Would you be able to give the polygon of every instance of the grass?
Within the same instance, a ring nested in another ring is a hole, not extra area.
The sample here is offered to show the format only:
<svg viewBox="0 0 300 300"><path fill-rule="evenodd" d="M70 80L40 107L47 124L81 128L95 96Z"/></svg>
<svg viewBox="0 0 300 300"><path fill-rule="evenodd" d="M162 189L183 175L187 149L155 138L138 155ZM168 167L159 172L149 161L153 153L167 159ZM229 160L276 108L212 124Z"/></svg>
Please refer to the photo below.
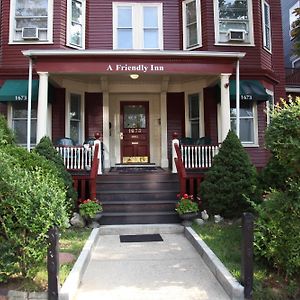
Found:
<svg viewBox="0 0 300 300"><path fill-rule="evenodd" d="M241 243L242 235L240 222L225 222L218 224L209 222L204 225L200 226L196 224L193 224L193 228L218 257L237 280L241 282ZM295 279L288 282L281 276L261 262L254 262L254 277L253 300L275 300L300 299L299 283L299 279Z"/></svg>
<svg viewBox="0 0 300 300"><path fill-rule="evenodd" d="M65 280L71 270L85 243L91 232L91 229L85 228L72 228L67 229L60 233L59 244L59 252L72 253L75 257L75 261L68 263L60 265L59 274L59 280L61 285ZM47 291L47 273L46 260L45 263L41 266L39 271L33 280L26 279L18 277L12 278L6 283L0 283L0 290L2 289L7 290L12 289L32 292L33 291Z"/></svg>

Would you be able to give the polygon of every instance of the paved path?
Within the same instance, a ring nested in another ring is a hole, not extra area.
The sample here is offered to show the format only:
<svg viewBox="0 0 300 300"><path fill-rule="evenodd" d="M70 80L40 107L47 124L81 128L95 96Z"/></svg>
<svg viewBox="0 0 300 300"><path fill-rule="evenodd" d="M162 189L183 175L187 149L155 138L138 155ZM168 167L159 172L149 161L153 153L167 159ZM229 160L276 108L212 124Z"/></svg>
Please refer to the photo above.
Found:
<svg viewBox="0 0 300 300"><path fill-rule="evenodd" d="M161 234L164 242L120 243L118 234L105 235L101 235L96 246L93 251L91 259L84 274L81 285L76 296L76 300L172 300L200 300L204 299L219 300L229 300L228 296L203 261L199 255L182 233L174 234Z"/></svg>

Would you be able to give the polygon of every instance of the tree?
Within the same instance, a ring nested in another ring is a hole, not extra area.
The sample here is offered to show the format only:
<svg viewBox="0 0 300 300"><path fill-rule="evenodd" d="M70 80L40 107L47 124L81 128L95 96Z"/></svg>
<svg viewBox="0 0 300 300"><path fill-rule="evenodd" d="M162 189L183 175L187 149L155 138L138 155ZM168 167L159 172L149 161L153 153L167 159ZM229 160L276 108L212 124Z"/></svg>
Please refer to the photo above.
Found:
<svg viewBox="0 0 300 300"><path fill-rule="evenodd" d="M300 56L300 8L296 8L293 13L297 18L292 24L292 29L291 34L293 39L294 45L294 50L295 54Z"/></svg>
<svg viewBox="0 0 300 300"><path fill-rule="evenodd" d="M225 217L240 217L242 213L251 207L246 199L257 200L257 182L256 171L236 134L230 130L221 147L219 152L214 158L213 165L208 171L200 188L200 193L204 204L212 214L220 214Z"/></svg>

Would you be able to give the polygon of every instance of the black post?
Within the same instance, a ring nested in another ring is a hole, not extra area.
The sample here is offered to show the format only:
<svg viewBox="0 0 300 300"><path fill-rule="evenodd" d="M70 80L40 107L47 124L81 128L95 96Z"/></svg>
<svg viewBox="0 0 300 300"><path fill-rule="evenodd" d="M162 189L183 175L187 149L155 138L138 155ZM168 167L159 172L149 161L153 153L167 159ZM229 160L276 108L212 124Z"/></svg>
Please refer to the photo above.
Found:
<svg viewBox="0 0 300 300"><path fill-rule="evenodd" d="M54 227L49 229L48 234L49 239L48 254L47 259L48 281L48 300L58 300L58 284L59 264L58 237L58 231L57 227Z"/></svg>
<svg viewBox="0 0 300 300"><path fill-rule="evenodd" d="M244 286L244 293L245 299L252 299L253 287L253 241L254 237L253 233L254 229L254 216L250 213L243 213L242 220L242 277L242 282Z"/></svg>

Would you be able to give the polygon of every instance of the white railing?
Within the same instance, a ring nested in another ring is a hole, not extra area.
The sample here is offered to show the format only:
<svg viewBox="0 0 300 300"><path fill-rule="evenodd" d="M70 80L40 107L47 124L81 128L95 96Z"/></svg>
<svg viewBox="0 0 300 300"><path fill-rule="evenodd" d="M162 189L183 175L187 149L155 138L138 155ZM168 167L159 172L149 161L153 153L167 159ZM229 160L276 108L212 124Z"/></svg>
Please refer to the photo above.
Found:
<svg viewBox="0 0 300 300"><path fill-rule="evenodd" d="M213 159L213 157L217 154L218 154L219 149L219 145L181 145L180 148L181 150L183 163L185 168L207 168L211 167Z"/></svg>
<svg viewBox="0 0 300 300"><path fill-rule="evenodd" d="M94 146L90 147L91 146L60 146L56 147L56 149L61 156L63 160L65 166L67 170L84 170L88 171L91 170L94 153ZM98 174L102 174L103 173L102 166L102 154L101 143L100 141L99 148L99 152L98 156L99 162Z"/></svg>

